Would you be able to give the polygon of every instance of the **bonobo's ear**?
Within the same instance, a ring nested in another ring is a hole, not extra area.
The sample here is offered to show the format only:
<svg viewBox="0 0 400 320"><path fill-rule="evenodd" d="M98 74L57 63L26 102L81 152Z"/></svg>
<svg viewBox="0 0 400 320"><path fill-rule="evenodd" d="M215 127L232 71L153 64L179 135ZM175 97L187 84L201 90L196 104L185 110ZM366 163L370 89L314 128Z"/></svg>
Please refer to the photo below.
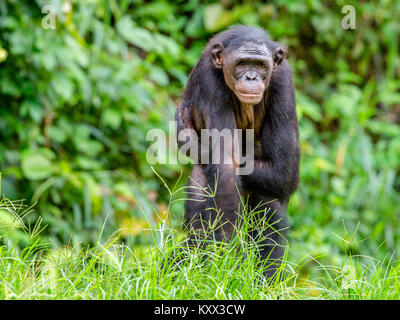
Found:
<svg viewBox="0 0 400 320"><path fill-rule="evenodd" d="M215 67L220 69L223 65L223 60L224 48L222 44L220 43L216 43L212 48L211 50L212 60Z"/></svg>
<svg viewBox="0 0 400 320"><path fill-rule="evenodd" d="M272 56L273 56L273 70L275 71L284 59L286 57L287 51L287 50L281 47L279 47L275 49Z"/></svg>

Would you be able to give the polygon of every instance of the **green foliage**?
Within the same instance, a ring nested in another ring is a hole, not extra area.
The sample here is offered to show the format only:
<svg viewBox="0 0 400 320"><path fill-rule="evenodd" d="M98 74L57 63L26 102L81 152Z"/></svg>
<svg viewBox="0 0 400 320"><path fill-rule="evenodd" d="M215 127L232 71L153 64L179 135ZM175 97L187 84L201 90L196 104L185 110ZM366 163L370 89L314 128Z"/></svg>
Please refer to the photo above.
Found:
<svg viewBox="0 0 400 320"><path fill-rule="evenodd" d="M317 260L307 256L295 263L290 263L285 259L277 272L282 277L268 280L261 274L265 265L260 266L257 253L258 244L247 236L248 228L258 228L251 224L250 214L245 214L242 226L230 243L211 242L205 247L194 247L189 250L176 230L161 223L151 231L154 245L149 247L133 246L118 242L116 236L103 241L97 240L93 247L83 247L78 243L70 243L61 247L40 243L37 232L24 232L28 239L23 251L10 241L3 245L0 243L0 300L21 299L176 299L234 299L238 300L259 299L291 299L397 299L400 293L398 283L400 276L400 262L389 259L383 262L371 259L364 264L360 263L359 257L348 256L342 260L340 265L333 267L319 264L319 268L323 273L324 277L301 277L300 272L306 264ZM20 217L13 204L4 198L0 205L0 218L2 210L7 210L16 218ZM6 235L1 227L0 219L0 242ZM98 240L103 235L100 230ZM25 227L20 222L19 227Z"/></svg>
<svg viewBox="0 0 400 320"><path fill-rule="evenodd" d="M74 242L95 243L100 223L106 221L104 231L110 233L121 227L129 235L137 235L165 214L169 195L146 161L146 134L149 129L158 128L168 131L168 120L172 120L189 72L197 61L206 42L212 34L236 23L258 25L267 29L272 37L288 45L295 81L302 151L301 184L289 207L292 251L297 258L309 253L315 256L325 255L330 263L337 263L345 253L374 255L382 259L400 245L400 90L400 60L399 56L400 22L393 14L400 11L399 1L350 2L339 0L333 2L278 0L266 3L262 1L164 1L146 2L141 0L107 1L0 1L0 170L3 174L3 192L13 199L25 198L38 203L37 212L47 226L45 234L57 243L66 243L71 235ZM355 31L341 28L341 7L350 3L356 8L357 22ZM174 185L183 168L185 177L188 170L177 165L164 165L155 167L167 184ZM57 14L55 30L41 28L44 4L54 4ZM173 219L180 219L183 205L176 202L171 208ZM136 237L135 244L143 243L142 237Z"/></svg>

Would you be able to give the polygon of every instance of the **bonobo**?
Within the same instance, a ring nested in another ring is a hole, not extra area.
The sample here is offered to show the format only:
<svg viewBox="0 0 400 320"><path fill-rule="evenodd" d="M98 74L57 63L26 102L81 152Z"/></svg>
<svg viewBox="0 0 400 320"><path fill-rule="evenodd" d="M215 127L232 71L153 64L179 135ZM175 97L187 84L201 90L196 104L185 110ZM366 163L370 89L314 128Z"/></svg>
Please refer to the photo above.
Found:
<svg viewBox="0 0 400 320"><path fill-rule="evenodd" d="M286 50L284 46L271 40L261 28L238 25L216 35L209 42L189 77L182 101L177 110L176 116L178 133L185 129L193 129L199 136L202 129L232 130L239 129L254 129L254 157L250 160L254 168L249 174L239 175L237 169L242 165L234 161L229 163L221 159L220 163L198 160L194 166L188 186L188 198L185 204L185 219L191 239L195 242L202 230L216 221L218 226L213 232L214 239L219 240L230 239L240 219L241 197L247 202L248 210L255 210L258 221L268 221L267 227L261 231L250 231L250 236L261 241L260 256L272 263L267 270L267 276L272 276L279 265L284 251L284 240L279 230L286 229L286 208L291 194L296 190L299 178L299 160L298 129L291 69L286 59ZM209 153L219 152L226 156L226 150L213 150L211 145ZM205 190L216 190L215 195L210 197ZM199 186L204 189L199 192Z"/></svg>

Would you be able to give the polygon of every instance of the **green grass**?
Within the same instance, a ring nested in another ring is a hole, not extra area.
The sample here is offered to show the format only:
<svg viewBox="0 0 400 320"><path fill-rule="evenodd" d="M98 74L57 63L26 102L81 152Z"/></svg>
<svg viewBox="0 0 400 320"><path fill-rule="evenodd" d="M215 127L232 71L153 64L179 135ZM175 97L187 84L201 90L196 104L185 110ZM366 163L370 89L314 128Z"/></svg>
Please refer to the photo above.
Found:
<svg viewBox="0 0 400 320"><path fill-rule="evenodd" d="M182 235L175 229L162 222L151 233L154 244L142 247L131 247L118 241L118 236L111 237L106 243L98 241L94 247L83 248L78 244L70 244L60 248L40 242L40 224L30 227L23 224L21 217L28 213L29 209L22 209L21 203L1 199L0 210L3 218L0 223L0 299L398 299L400 295L400 264L389 259L378 261L368 257L345 257L340 266L326 266L319 264L317 260L308 256L295 263L288 260L287 255L279 271L284 279L270 283L262 276L263 265L257 267L256 244L246 237L246 222L231 243L210 243L206 249L192 249L188 251L182 244ZM17 228L25 234L28 243L22 250L10 235ZM302 272L304 266L312 262L319 269L318 276L312 279ZM98 230L100 240L102 230ZM9 219L4 219L7 212Z"/></svg>

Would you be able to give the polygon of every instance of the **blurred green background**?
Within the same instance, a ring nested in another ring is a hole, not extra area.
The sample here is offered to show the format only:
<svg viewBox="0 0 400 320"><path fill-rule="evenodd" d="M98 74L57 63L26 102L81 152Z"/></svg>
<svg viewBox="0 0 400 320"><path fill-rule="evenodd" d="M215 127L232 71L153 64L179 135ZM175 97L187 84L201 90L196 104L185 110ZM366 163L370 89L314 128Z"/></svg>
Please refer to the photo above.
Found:
<svg viewBox="0 0 400 320"><path fill-rule="evenodd" d="M268 30L272 38L287 45L294 74L302 151L300 185L289 206L291 254L296 257L309 253L335 263L346 253L370 255L379 259L394 253L400 241L400 1L233 1L142 1L138 0L38 1L0 0L0 171L2 175L2 193L12 199L25 199L28 204L37 202L35 211L25 219L33 221L40 216L47 227L41 236L60 245L70 240L90 244L96 240L100 226L108 235L120 228L123 237L138 246L146 241L146 230L165 217L171 197L146 160L146 133L154 127L168 131L168 121L173 119L189 73L199 58L206 42L214 34L236 23L260 26ZM182 185L187 180L190 166L157 165L153 167L169 185ZM343 6L351 4L356 9L356 30L344 30L341 25ZM44 5L53 5L56 11L56 29L42 28ZM175 202L170 209L173 223L181 220L183 203ZM25 242L23 231L7 234L7 241Z"/></svg>

